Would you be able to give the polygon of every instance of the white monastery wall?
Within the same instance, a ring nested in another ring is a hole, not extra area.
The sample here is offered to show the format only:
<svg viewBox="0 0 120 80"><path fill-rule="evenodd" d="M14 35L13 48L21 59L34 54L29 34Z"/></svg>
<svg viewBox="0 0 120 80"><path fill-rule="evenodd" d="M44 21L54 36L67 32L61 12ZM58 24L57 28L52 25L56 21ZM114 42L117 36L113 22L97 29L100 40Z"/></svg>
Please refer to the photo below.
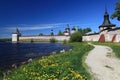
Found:
<svg viewBox="0 0 120 80"><path fill-rule="evenodd" d="M90 36L82 36L82 41L91 41Z"/></svg>
<svg viewBox="0 0 120 80"><path fill-rule="evenodd" d="M113 40L112 39L114 35L115 34L107 34L103 35L105 36L105 41L109 42Z"/></svg>
<svg viewBox="0 0 120 80"><path fill-rule="evenodd" d="M120 35L116 35L116 38L114 42L120 42Z"/></svg>
<svg viewBox="0 0 120 80"><path fill-rule="evenodd" d="M30 39L37 40L51 40L49 39L53 38L59 41L68 40L69 40L70 36L22 36L18 38L20 39L18 40L32 40Z"/></svg>
<svg viewBox="0 0 120 80"><path fill-rule="evenodd" d="M94 41L98 41L100 37L100 35L91 35L91 40Z"/></svg>
<svg viewBox="0 0 120 80"><path fill-rule="evenodd" d="M87 35L89 36L85 36L81 37L84 39L81 41L98 41L100 37L100 35Z"/></svg>

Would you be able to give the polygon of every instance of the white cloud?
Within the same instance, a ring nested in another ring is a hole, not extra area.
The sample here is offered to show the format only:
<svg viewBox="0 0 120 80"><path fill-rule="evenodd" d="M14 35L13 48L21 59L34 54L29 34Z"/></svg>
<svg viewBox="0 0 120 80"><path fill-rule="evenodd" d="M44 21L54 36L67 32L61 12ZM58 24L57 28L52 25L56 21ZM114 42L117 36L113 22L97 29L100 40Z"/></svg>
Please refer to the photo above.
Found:
<svg viewBox="0 0 120 80"><path fill-rule="evenodd" d="M21 30L25 31L26 30L36 30L47 29L60 27L64 27L67 23L56 23L54 24L47 24L33 25L29 25L23 24L19 24L18 28ZM13 26L15 27L10 26L5 28L6 29L12 31L16 29L18 27Z"/></svg>

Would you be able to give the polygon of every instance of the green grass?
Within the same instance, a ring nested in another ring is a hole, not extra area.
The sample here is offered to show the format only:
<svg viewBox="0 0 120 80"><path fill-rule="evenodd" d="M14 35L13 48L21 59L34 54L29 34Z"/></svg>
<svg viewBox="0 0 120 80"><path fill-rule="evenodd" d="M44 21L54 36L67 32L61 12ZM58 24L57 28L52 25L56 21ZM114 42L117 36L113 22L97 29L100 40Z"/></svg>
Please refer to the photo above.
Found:
<svg viewBox="0 0 120 80"><path fill-rule="evenodd" d="M120 43L114 43L108 42L100 43L96 42L93 44L103 45L111 47L113 50L113 51L118 58L120 59Z"/></svg>
<svg viewBox="0 0 120 80"><path fill-rule="evenodd" d="M0 71L0 80L2 80L2 71Z"/></svg>
<svg viewBox="0 0 120 80"><path fill-rule="evenodd" d="M90 75L86 70L83 65L84 61L83 56L92 49L93 49L93 46L88 45L87 43L71 43L68 45L72 45L73 47L72 51L68 51L64 53L53 54L49 56L43 57L39 59L37 59L28 64L22 66L15 70L13 70L11 74L7 76L5 80L90 80Z"/></svg>
<svg viewBox="0 0 120 80"><path fill-rule="evenodd" d="M10 38L0 38L0 42L1 41L11 42L13 40Z"/></svg>

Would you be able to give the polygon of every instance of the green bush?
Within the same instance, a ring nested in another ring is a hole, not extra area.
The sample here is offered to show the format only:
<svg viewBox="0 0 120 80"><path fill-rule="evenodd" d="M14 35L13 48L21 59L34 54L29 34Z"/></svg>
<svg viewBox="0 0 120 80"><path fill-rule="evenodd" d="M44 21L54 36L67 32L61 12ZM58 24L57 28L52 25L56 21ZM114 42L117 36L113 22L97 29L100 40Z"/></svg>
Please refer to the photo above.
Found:
<svg viewBox="0 0 120 80"><path fill-rule="evenodd" d="M79 31L74 33L70 36L70 42L82 42L82 35Z"/></svg>
<svg viewBox="0 0 120 80"><path fill-rule="evenodd" d="M50 41L52 43L54 43L58 41L54 38L51 38Z"/></svg>
<svg viewBox="0 0 120 80"><path fill-rule="evenodd" d="M63 44L67 44L67 40L65 40L67 39L63 40Z"/></svg>
<svg viewBox="0 0 120 80"><path fill-rule="evenodd" d="M32 38L30 41L31 43L34 42Z"/></svg>

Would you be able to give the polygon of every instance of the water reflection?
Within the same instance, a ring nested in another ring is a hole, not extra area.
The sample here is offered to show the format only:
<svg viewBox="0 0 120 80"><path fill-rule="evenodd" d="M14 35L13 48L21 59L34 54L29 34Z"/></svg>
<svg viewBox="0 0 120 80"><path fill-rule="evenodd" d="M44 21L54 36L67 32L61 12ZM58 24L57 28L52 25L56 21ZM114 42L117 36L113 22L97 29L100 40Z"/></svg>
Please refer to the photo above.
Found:
<svg viewBox="0 0 120 80"><path fill-rule="evenodd" d="M16 44L14 43L10 43L0 42L0 57L1 55L0 62L0 69L4 68L8 68L10 66L15 63L17 63L25 61L31 58L34 59L32 58L36 58L48 55L54 51L59 51L63 49L67 50L71 48L70 46L65 46L59 43L20 43Z"/></svg>

